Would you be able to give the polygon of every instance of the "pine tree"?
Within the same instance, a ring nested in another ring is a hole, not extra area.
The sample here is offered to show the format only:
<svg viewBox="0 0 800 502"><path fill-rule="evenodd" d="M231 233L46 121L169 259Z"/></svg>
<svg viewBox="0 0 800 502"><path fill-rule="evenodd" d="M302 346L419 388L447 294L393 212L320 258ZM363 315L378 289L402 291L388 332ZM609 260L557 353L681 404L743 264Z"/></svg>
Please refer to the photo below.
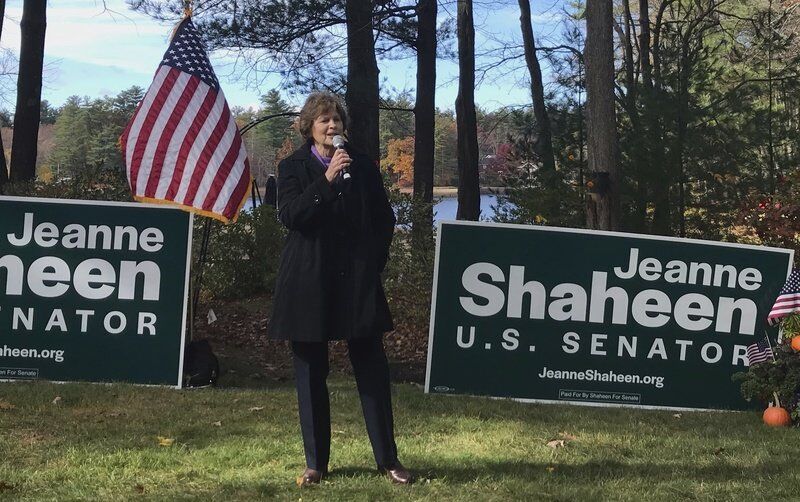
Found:
<svg viewBox="0 0 800 502"><path fill-rule="evenodd" d="M88 104L85 99L71 95L60 109L58 118L55 124L55 138L56 146L51 154L49 161L57 178L70 177L79 174L86 168L88 161L87 157L91 138L91 133L88 112Z"/></svg>

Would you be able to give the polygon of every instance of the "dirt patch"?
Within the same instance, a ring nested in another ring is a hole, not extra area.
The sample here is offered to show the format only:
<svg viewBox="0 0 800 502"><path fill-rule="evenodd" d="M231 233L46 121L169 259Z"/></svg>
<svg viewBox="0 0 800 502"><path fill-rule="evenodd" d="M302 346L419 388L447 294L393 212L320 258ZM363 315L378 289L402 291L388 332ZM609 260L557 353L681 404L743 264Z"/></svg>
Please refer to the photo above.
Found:
<svg viewBox="0 0 800 502"><path fill-rule="evenodd" d="M240 300L228 301L210 301L201 303L198 308L198 314L195 318L194 339L208 339L220 360L223 385L251 385L266 381L281 382L293 379L293 368L288 342L269 340L266 335L266 331L270 309L270 297L260 296ZM394 381L421 383L424 379L427 350L428 333L399 324L396 330L385 335L384 342ZM330 344L330 357L331 371L350 374L352 370L347 354L346 343L337 341ZM216 321L208 323L208 310L213 310Z"/></svg>
<svg viewBox="0 0 800 502"><path fill-rule="evenodd" d="M11 439L18 441L21 446L31 446L39 444L49 438L44 433L31 429L19 429L15 430L12 430L10 434Z"/></svg>

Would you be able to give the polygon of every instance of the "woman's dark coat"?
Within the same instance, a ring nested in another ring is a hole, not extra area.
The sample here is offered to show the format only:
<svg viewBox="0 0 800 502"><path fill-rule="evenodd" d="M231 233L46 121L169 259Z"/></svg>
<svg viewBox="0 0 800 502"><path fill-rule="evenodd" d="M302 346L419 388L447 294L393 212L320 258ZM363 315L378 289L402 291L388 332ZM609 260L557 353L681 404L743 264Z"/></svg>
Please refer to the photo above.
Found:
<svg viewBox="0 0 800 502"><path fill-rule="evenodd" d="M270 338L307 342L375 336L394 328L380 277L386 263L396 220L384 188L378 167L366 156L347 150L353 160L349 169L351 180L343 181L340 176L330 184L324 176L325 168L310 150L311 143L307 143L278 165L278 213L280 221L290 230L282 253L268 332Z"/></svg>

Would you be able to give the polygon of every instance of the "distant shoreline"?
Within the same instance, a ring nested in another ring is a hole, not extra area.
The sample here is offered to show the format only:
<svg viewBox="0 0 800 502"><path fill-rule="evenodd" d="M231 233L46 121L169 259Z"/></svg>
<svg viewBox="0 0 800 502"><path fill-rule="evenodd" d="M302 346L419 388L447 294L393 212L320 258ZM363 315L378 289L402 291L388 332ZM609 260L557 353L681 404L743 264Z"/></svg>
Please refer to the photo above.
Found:
<svg viewBox="0 0 800 502"><path fill-rule="evenodd" d="M433 188L433 193L434 197L457 197L458 188L453 186L438 186ZM480 195L485 195L504 194L506 190L506 187L480 187ZM410 188L400 188L399 191L405 194L411 194L414 190ZM263 197L265 193L265 186L258 186L260 194Z"/></svg>
<svg viewBox="0 0 800 502"><path fill-rule="evenodd" d="M437 186L433 188L433 195L436 197L453 197L457 196L458 188L453 186ZM502 194L505 193L506 189L505 187L480 187L480 195ZM399 191L405 194L409 194L413 192L413 188L400 188Z"/></svg>

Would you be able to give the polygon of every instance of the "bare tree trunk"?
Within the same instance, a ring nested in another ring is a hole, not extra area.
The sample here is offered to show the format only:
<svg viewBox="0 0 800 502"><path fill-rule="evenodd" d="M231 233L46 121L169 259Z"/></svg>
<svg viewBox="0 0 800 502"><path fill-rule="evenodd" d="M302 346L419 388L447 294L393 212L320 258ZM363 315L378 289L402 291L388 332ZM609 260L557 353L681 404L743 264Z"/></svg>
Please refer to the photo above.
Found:
<svg viewBox="0 0 800 502"><path fill-rule="evenodd" d="M585 87L585 82L583 72L583 67L584 63L579 61L578 66L578 80L579 84L578 91L578 135L579 171L579 191L580 197L585 197L585 175L584 171L585 161L585 149L584 120L585 122L584 107L582 93L582 88Z"/></svg>
<svg viewBox="0 0 800 502"><path fill-rule="evenodd" d="M437 0L420 0L417 9L418 24L417 51L416 99L415 106L414 171L413 175L414 197L418 203L413 213L412 240L416 246L428 244L432 239L433 217L432 203L433 199L435 144L435 103L437 42L436 37Z"/></svg>
<svg viewBox="0 0 800 502"><path fill-rule="evenodd" d="M587 97L588 167L594 177L593 195L587 198L587 228L618 231L620 218L620 193L621 175L618 165L618 149L614 100L614 76L612 22L612 0L587 0L586 7L587 36L585 46L585 53Z"/></svg>
<svg viewBox="0 0 800 502"><path fill-rule="evenodd" d="M772 74L772 64L773 56L772 52L773 31L774 29L772 19L773 2L770 0L768 6L768 18L769 34L767 52L767 69L768 91L769 104L768 107L768 147L769 169L769 193L773 196L775 192L776 174L776 169L774 152L773 107L774 96Z"/></svg>
<svg viewBox="0 0 800 502"><path fill-rule="evenodd" d="M457 0L457 32L459 56L459 89L456 101L457 137L457 152L459 176L457 220L478 220L480 213L480 192L478 170L477 122L474 99L475 75L475 41L472 0Z"/></svg>
<svg viewBox="0 0 800 502"><path fill-rule="evenodd" d="M636 172L630 173L636 184L636 195L631 212L630 226L632 231L644 233L647 226L647 176L645 167L649 163L646 144L646 132L643 127L638 108L639 93L636 69L637 65L634 59L634 44L635 32L630 7L630 0L623 1L625 16L625 29L621 35L624 52L624 60L626 80L626 91L624 108L629 117L633 136L642 139L631 146L631 153L632 165L636 166Z"/></svg>
<svg viewBox="0 0 800 502"><path fill-rule="evenodd" d="M682 44L681 50L678 62L678 89L677 98L678 102L676 118L677 128L675 154L677 157L677 172L679 187L679 236L685 237L685 208L686 204L685 181L684 149L685 141L687 134L687 123L689 111L689 77L688 44Z"/></svg>
<svg viewBox="0 0 800 502"><path fill-rule="evenodd" d="M544 90L541 69L537 57L537 51L531 21L530 0L518 0L520 8L520 19L525 58L531 81L531 89L533 109L536 120L537 134L536 149L545 170L549 172L555 171L555 163L552 140L551 126L545 105Z"/></svg>
<svg viewBox="0 0 800 502"><path fill-rule="evenodd" d="M661 93L655 89L653 78L653 68L651 62L651 54L654 50L651 46L651 32L648 0L640 0L640 62L645 92L643 93L645 114L648 126L647 134L645 140L652 183L651 191L653 196L654 208L653 212L652 233L667 235L671 233L671 221L670 190L674 177L674 171L671 171L666 161L667 157L660 111L661 99Z"/></svg>
<svg viewBox="0 0 800 502"><path fill-rule="evenodd" d="M46 23L46 0L24 0L21 24L21 41L17 96L14 120L14 132L12 145L11 171L10 176L13 181L33 180L35 176L38 134L41 109L41 92Z"/></svg>
<svg viewBox="0 0 800 502"><path fill-rule="evenodd" d="M669 18L672 4L677 5L678 11L677 17L680 18L681 2L676 3L671 0L661 0L656 11L655 22L651 27L649 15L649 2L640 0L640 8L644 8L647 15L640 15L643 33L642 40L646 43L647 59L642 61L643 67L642 71L648 75L646 83L645 119L648 129L644 141L648 148L650 190L653 200L652 233L667 235L672 234L671 225L670 188L677 175L679 179L679 204L684 200L682 195L683 187L681 168L676 169L668 164L662 112L664 106L672 106L666 102L669 98L664 88L673 85L664 81L663 72L665 63L662 63L661 48L661 38L665 28L665 13ZM681 209L681 225L683 225L683 214ZM682 30L679 24L678 31ZM652 56L652 65L649 61Z"/></svg>
<svg viewBox="0 0 800 502"><path fill-rule="evenodd" d="M348 73L345 99L350 117L349 140L359 149L376 162L380 160L379 137L379 94L378 69L376 60L373 28L372 1L356 0L346 0Z"/></svg>
<svg viewBox="0 0 800 502"><path fill-rule="evenodd" d="M0 194L4 193L3 192L3 188L5 184L8 180L8 173L5 155L5 151L4 146L2 139L2 135L0 135ZM5 0L0 0L0 37L2 36L2 32L4 16L5 6Z"/></svg>
<svg viewBox="0 0 800 502"><path fill-rule="evenodd" d="M640 60L643 83L645 87L649 90L653 87L651 56L649 6L649 0L639 0L640 16L640 41L639 45L640 51Z"/></svg>

